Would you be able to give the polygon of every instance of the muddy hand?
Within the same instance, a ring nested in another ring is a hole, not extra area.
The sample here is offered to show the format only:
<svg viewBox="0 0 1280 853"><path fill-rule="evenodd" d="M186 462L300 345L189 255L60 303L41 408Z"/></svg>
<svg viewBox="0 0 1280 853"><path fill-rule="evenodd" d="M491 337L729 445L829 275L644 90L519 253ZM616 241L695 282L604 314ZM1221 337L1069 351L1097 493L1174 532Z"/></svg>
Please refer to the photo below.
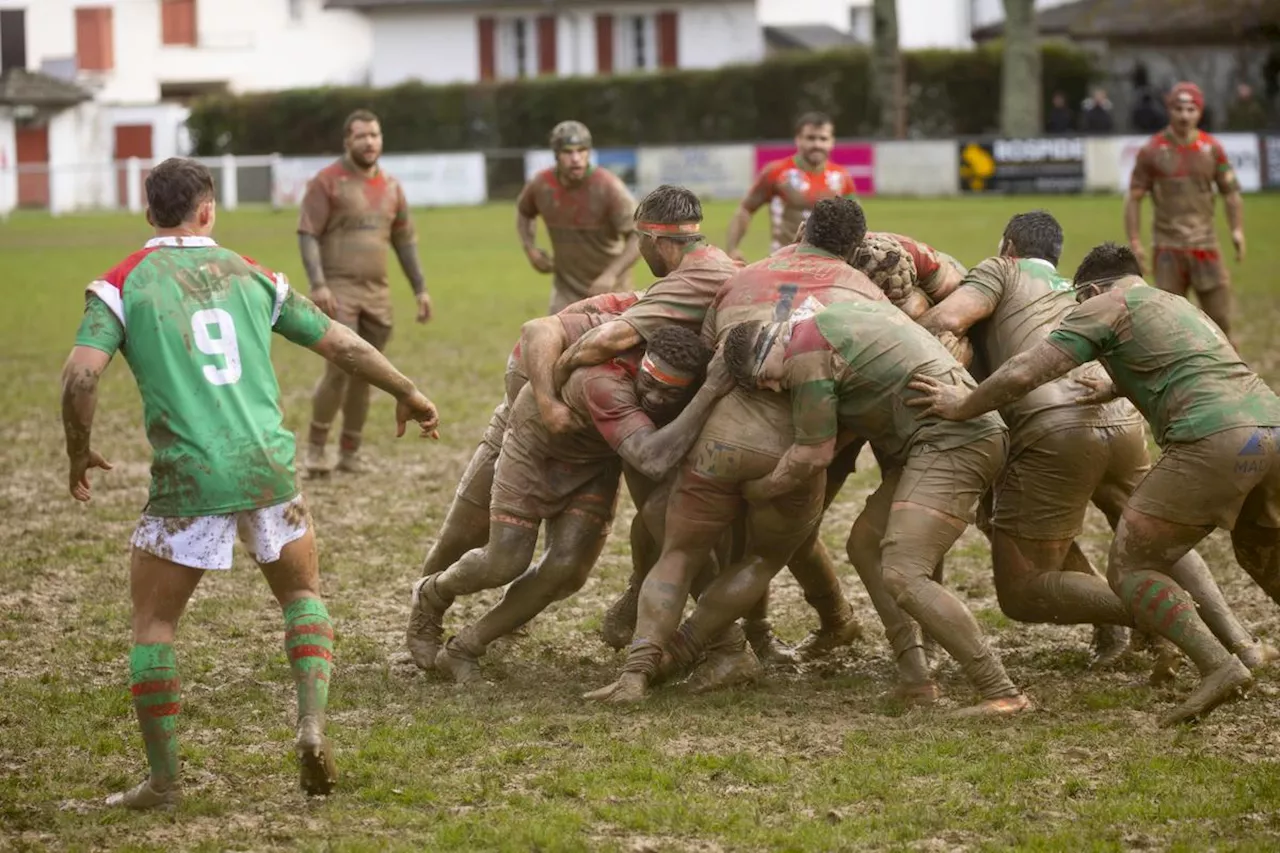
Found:
<svg viewBox="0 0 1280 853"><path fill-rule="evenodd" d="M415 388L410 394L398 401L396 409L397 437L402 437L405 433L407 422L411 420L417 422L421 429L421 436L435 439L439 438L437 427L439 423L438 413L435 406L428 398Z"/></svg>
<svg viewBox="0 0 1280 853"><path fill-rule="evenodd" d="M96 452L90 449L82 456L71 459L70 463L69 484L69 491L74 499L81 502L88 502L91 498L91 486L88 474L89 470L97 468L107 471L112 470L113 465Z"/></svg>
<svg viewBox="0 0 1280 853"><path fill-rule="evenodd" d="M950 420L959 420L958 413L960 404L968 394L967 389L942 382L935 378L917 373L907 387L920 393L921 397L905 400L906 404L913 407L924 408L923 416L935 416Z"/></svg>

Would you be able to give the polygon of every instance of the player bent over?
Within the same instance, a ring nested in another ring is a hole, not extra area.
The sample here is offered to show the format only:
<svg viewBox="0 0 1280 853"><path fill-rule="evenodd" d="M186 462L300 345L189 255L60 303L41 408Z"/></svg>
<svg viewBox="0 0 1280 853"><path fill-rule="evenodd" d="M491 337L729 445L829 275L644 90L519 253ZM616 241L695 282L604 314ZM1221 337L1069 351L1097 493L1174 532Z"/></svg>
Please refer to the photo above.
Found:
<svg viewBox="0 0 1280 853"><path fill-rule="evenodd" d="M1187 591L1171 577L1169 569L1218 526L1230 530L1238 562L1276 602L1280 596L1280 398L1243 363L1218 326L1185 299L1145 285L1138 260L1129 248L1104 243L1090 252L1075 272L1078 304L1045 341L1006 363L973 392L921 376L912 386L926 395L912 402L929 406L928 413L961 421L1010 403L1089 360L1100 360L1114 382L1096 396L1123 395L1133 402L1147 419L1164 454L1127 500L1109 553L1108 580L1140 629L1158 633L1181 648L1199 668L1203 680L1191 696L1161 721L1167 726L1203 715L1251 683L1250 668L1211 633Z"/></svg>
<svg viewBox="0 0 1280 853"><path fill-rule="evenodd" d="M112 467L90 444L99 378L116 352L122 350L139 387L153 460L149 501L132 539L131 584L133 607L131 690L150 765L149 778L130 790L112 796L107 803L137 809L176 805L181 795L177 736L180 684L173 643L179 618L205 570L230 569L236 532L257 560L284 613L286 649L297 686L298 714L297 747L302 788L309 794L328 794L336 779L332 750L323 732L332 662L333 627L319 592L318 559L309 515L296 486L294 436L283 428L278 386L270 358L270 333L276 332L396 397L399 433L409 419L433 433L438 419L434 406L374 348L344 326L333 323L280 276L211 240L216 215L212 177L206 168L191 160L169 159L155 167L147 177L148 217L156 237L88 287L85 314L63 374L62 408L70 466L69 486L75 500L90 500L89 469Z"/></svg>

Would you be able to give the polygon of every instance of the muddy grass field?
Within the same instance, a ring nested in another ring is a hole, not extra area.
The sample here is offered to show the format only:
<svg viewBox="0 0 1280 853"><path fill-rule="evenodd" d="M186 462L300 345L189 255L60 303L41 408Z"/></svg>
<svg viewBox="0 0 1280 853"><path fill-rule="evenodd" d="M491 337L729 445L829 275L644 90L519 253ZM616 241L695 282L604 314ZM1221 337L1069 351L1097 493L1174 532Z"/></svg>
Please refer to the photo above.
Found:
<svg viewBox="0 0 1280 853"><path fill-rule="evenodd" d="M1169 692L1146 687L1147 658L1133 654L1110 672L1088 670L1088 629L1015 625L997 609L985 542L971 530L950 554L948 573L1039 710L1007 722L955 722L944 711L972 699L955 666L944 663L940 676L949 697L940 710L905 710L879 697L892 686L892 659L856 575L842 558L845 586L867 627L869 640L803 673L775 673L753 688L694 698L667 687L642 707L622 710L584 705L579 694L609 682L622 660L596 637L602 614L628 575L625 500L607 552L583 592L536 619L527 636L497 644L484 662L494 686L467 693L417 671L400 657L410 585L500 389L502 366L523 320L544 310L549 281L530 271L517 248L508 205L416 214L436 318L428 327L413 326L408 287L395 277L400 322L388 354L432 396L442 412L442 441L394 440L391 401L377 399L366 435L373 473L304 485L320 540L324 590L338 633L330 718L342 779L333 797L308 801L298 790L292 748L293 695L278 610L252 562L238 549L235 571L211 575L196 593L175 645L185 689L180 731L187 800L175 814L134 814L105 810L103 797L139 780L146 766L128 695L128 536L146 497L149 458L136 390L121 359L108 370L93 440L116 470L95 475L93 504L79 506L68 497L58 402L58 373L77 326L83 285L142 244L148 235L141 217L16 218L0 227L0 472L0 849L298 849L730 851L769 850L1273 850L1280 847L1280 678L1264 676L1246 700L1224 707L1195 729L1158 730L1155 721L1194 681L1186 670ZM916 235L973 264L993 251L1008 214L1048 205L1067 229L1066 273L1094 242L1122 237L1119 198L867 202L871 227ZM1276 271L1280 266L1280 197L1251 197L1246 202L1251 258L1234 267L1243 353L1274 387L1280 386ZM225 213L217 237L302 283L291 213ZM1258 635L1280 642L1280 613L1238 569L1226 539L1215 534L1203 551L1229 599ZM289 427L304 432L319 359L278 339L276 353ZM869 458L824 522L824 535L835 554L878 474ZM775 587L775 624L784 639L800 640L814 620L786 574ZM1094 513L1084 546L1100 566L1110 537ZM494 601L497 594L459 602L448 618L454 628ZM720 239L732 206L708 209L708 231ZM762 256L768 223L754 222L748 254Z"/></svg>

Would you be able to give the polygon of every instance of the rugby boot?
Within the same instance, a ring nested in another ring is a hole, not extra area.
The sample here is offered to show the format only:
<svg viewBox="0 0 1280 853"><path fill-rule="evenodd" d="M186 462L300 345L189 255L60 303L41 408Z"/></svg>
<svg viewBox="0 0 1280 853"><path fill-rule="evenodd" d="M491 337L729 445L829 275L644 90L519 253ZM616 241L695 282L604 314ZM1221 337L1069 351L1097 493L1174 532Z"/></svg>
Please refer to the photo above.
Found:
<svg viewBox="0 0 1280 853"><path fill-rule="evenodd" d="M621 650L627 647L633 638L638 606L639 586L635 584L629 584L623 594L609 606L603 620L601 630L603 640L610 647L616 650Z"/></svg>
<svg viewBox="0 0 1280 853"><path fill-rule="evenodd" d="M345 473L358 475L367 473L370 469L359 450L342 450L339 455L339 459L336 467L338 471Z"/></svg>
<svg viewBox="0 0 1280 853"><path fill-rule="evenodd" d="M900 683L885 695L885 698L910 706L928 706L937 703L941 697L941 689L935 681L927 681L918 683Z"/></svg>
<svg viewBox="0 0 1280 853"><path fill-rule="evenodd" d="M1027 711L1034 710L1034 705L1025 694L1019 693L1013 695L986 699L974 705L952 712L949 716L958 719L970 719L1008 716Z"/></svg>
<svg viewBox="0 0 1280 853"><path fill-rule="evenodd" d="M845 601L837 617L831 620L834 624L823 626L811 631L794 650L800 661L811 661L824 656L838 648L849 645L864 638L863 628L857 619L851 606Z"/></svg>
<svg viewBox="0 0 1280 853"><path fill-rule="evenodd" d="M450 638L440 650L435 661L435 667L439 671L450 676L457 685L472 685L484 683L485 679L479 665L479 659L483 651L478 652L459 635Z"/></svg>
<svg viewBox="0 0 1280 853"><path fill-rule="evenodd" d="M153 787L152 781L148 778L130 790L111 794L106 801L108 807L121 807L136 810L159 808L171 809L179 805L183 796L180 783L174 782L164 789Z"/></svg>
<svg viewBox="0 0 1280 853"><path fill-rule="evenodd" d="M1093 654L1089 668L1098 669L1109 667L1121 658L1129 647L1130 637L1129 629L1123 626L1111 625L1098 625L1093 627L1093 638L1092 642Z"/></svg>
<svg viewBox="0 0 1280 853"><path fill-rule="evenodd" d="M1161 719L1160 727L1168 727L1202 718L1219 705L1242 694L1252 684L1252 675L1248 667L1237 657L1231 656L1215 670L1204 677L1193 693L1178 707Z"/></svg>
<svg viewBox="0 0 1280 853"><path fill-rule="evenodd" d="M406 634L406 646L415 664L420 668L428 671L433 669L443 640L443 618L449 604L438 597L430 585L435 576L428 576L422 578L414 584L411 597L411 611Z"/></svg>
<svg viewBox="0 0 1280 853"><path fill-rule="evenodd" d="M337 770L332 745L323 732L323 718L318 715L306 715L299 719L295 745L299 763L300 784L303 791L309 796L324 796L331 792L337 780Z"/></svg>
<svg viewBox="0 0 1280 853"><path fill-rule="evenodd" d="M304 465L308 478L327 477L333 470L333 464L328 458L325 445L321 444L309 443L305 458Z"/></svg>
<svg viewBox="0 0 1280 853"><path fill-rule="evenodd" d="M742 629L758 663L770 666L794 666L800 661L794 650L775 635L769 620L745 620Z"/></svg>
<svg viewBox="0 0 1280 853"><path fill-rule="evenodd" d="M1238 658L1252 671L1256 672L1261 669L1267 668L1280 659L1280 651L1270 644L1263 641L1258 641L1235 652Z"/></svg>
<svg viewBox="0 0 1280 853"><path fill-rule="evenodd" d="M747 640L742 628L735 623L716 636L708 645L704 659L684 683L691 693L699 694L757 680L761 672L761 664Z"/></svg>

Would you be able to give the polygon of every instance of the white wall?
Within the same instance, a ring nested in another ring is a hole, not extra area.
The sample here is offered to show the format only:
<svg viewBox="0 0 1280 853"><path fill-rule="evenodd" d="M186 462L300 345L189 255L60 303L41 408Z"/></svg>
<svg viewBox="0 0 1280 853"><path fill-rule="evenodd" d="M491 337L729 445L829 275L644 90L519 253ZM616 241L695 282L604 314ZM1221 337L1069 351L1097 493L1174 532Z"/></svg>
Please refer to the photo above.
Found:
<svg viewBox="0 0 1280 853"><path fill-rule="evenodd" d="M87 208L109 206L115 201L116 192L110 160L112 145L111 130L105 110L96 103L88 102L60 112L48 122L50 182L50 210L56 214Z"/></svg>
<svg viewBox="0 0 1280 853"><path fill-rule="evenodd" d="M16 206L17 200L16 144L16 126L10 110L0 107L0 219L6 218Z"/></svg>
<svg viewBox="0 0 1280 853"><path fill-rule="evenodd" d="M715 68L726 64L759 62L765 55L762 30L754 2L722 2L724 3L683 4L678 8L677 63L680 68Z"/></svg>
<svg viewBox="0 0 1280 853"><path fill-rule="evenodd" d="M428 83L476 82L479 78L479 42L477 16L468 12L389 9L367 13L371 24L372 84L376 86L388 86L415 79Z"/></svg>
<svg viewBox="0 0 1280 853"><path fill-rule="evenodd" d="M764 26L812 25L825 24L846 33L850 28L850 8L856 6L869 6L872 0L758 0L756 5L760 24Z"/></svg>
<svg viewBox="0 0 1280 853"><path fill-rule="evenodd" d="M965 48L971 46L969 12L969 0L897 0L900 46L904 49L937 48Z"/></svg>

